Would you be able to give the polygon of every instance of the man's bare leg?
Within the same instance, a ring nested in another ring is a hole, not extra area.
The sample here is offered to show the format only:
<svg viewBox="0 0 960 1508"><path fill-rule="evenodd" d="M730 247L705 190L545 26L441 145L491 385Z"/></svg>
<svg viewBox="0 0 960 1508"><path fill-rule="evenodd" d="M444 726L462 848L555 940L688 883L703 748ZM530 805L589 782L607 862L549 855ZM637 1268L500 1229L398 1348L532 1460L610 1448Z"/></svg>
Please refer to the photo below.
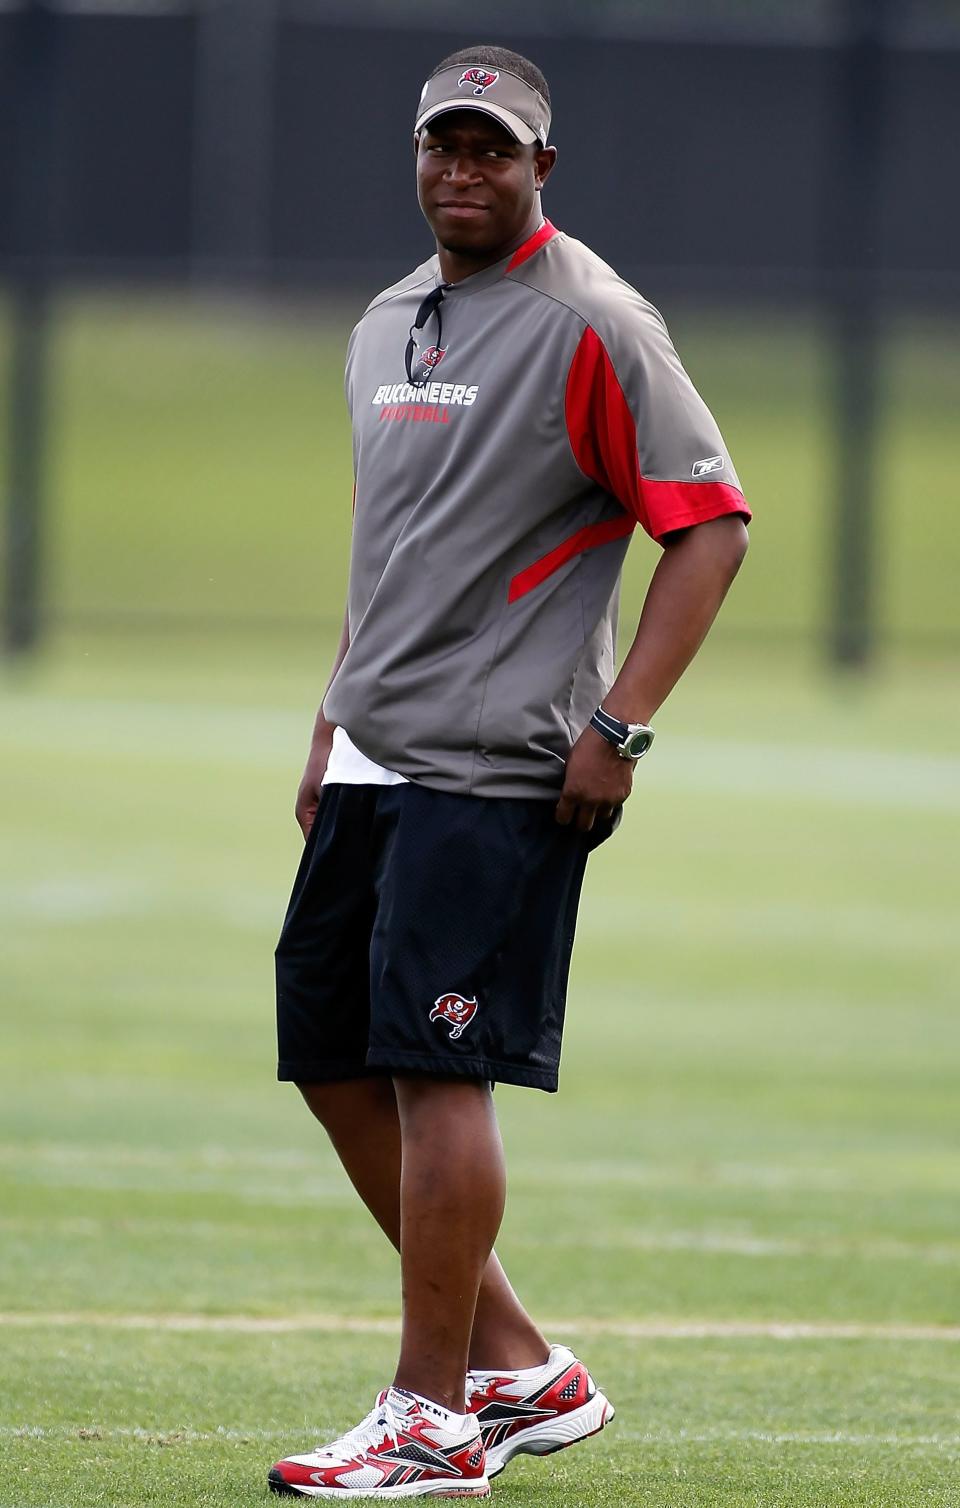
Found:
<svg viewBox="0 0 960 1508"><path fill-rule="evenodd" d="M501 1223L505 1201L505 1173L503 1151L489 1084L466 1080L397 1077L394 1082L401 1130L400 1245L403 1305L401 1348L394 1385L433 1398L458 1414L465 1411L465 1383L476 1303L482 1277Z"/></svg>
<svg viewBox="0 0 960 1508"><path fill-rule="evenodd" d="M335 1083L298 1086L309 1108L324 1126L354 1187L391 1242L400 1250L401 1131L395 1088L389 1077ZM549 1344L517 1298L495 1253L491 1253L484 1269L476 1304L468 1358L469 1367L507 1370L539 1366L549 1355ZM435 1168L439 1141L435 1127L429 1129L429 1155Z"/></svg>

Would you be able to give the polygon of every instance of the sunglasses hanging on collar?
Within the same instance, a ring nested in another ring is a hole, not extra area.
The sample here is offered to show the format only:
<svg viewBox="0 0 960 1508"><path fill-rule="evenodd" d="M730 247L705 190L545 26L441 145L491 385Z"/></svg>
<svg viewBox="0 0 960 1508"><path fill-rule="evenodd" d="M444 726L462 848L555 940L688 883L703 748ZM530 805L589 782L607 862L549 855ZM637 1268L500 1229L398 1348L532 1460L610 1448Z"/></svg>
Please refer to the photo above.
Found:
<svg viewBox="0 0 960 1508"><path fill-rule="evenodd" d="M425 385L432 377L429 369L423 375L415 376L413 370L415 355L419 350L419 345L415 334L423 329L432 315L436 314L437 330L435 345L439 348L442 338L442 325L441 304L445 293L451 285L439 284L422 301L409 332L409 336L405 351L405 366L408 382L413 386Z"/></svg>

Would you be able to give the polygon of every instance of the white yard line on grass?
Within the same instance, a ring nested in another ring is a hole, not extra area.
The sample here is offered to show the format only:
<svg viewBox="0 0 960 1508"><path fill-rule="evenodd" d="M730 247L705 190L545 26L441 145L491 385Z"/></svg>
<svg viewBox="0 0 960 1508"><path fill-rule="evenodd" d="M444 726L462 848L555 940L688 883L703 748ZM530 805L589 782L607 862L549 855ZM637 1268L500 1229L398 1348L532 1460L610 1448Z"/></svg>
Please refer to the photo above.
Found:
<svg viewBox="0 0 960 1508"><path fill-rule="evenodd" d="M608 1336L631 1339L702 1339L843 1340L928 1341L960 1342L960 1325L932 1325L901 1323L850 1323L826 1321L671 1320L580 1317L546 1321L547 1330L561 1334ZM112 1314L94 1311L34 1312L0 1311L0 1328L97 1328L127 1330L267 1334L306 1332L396 1334L400 1326L396 1319L332 1314L311 1314L278 1316L212 1315L177 1313L139 1314Z"/></svg>
<svg viewBox="0 0 960 1508"><path fill-rule="evenodd" d="M960 1435L915 1435L899 1433L872 1434L838 1431L811 1432L798 1431L718 1430L699 1432L675 1431L647 1432L621 1431L623 1438L638 1443L665 1444L711 1444L727 1441L752 1442L771 1444L889 1446L901 1447L920 1446L955 1449L960 1448Z"/></svg>
<svg viewBox="0 0 960 1508"><path fill-rule="evenodd" d="M676 1446L732 1442L782 1445L834 1446L921 1447L954 1450L960 1448L960 1435L947 1435L829 1431L708 1430L704 1431L631 1431L618 1425L616 1439L633 1443ZM155 1428L92 1425L86 1426L0 1426L0 1438L46 1441L83 1440L103 1441L132 1439L147 1444L166 1446L223 1441L238 1443L280 1442L290 1437L290 1429L267 1430L257 1427L249 1429L223 1428L208 1431L185 1428Z"/></svg>

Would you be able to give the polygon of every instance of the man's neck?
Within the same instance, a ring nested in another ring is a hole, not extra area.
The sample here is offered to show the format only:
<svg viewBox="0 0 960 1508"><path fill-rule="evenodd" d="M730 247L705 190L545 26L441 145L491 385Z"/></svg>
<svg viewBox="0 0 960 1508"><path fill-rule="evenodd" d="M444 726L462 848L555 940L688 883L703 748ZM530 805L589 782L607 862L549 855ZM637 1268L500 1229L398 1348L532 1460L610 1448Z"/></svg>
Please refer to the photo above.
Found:
<svg viewBox="0 0 960 1508"><path fill-rule="evenodd" d="M514 238L488 254L475 257L467 256L437 244L437 251L441 277L444 283L455 284L507 258L536 233L543 221L543 215L538 199L523 230Z"/></svg>

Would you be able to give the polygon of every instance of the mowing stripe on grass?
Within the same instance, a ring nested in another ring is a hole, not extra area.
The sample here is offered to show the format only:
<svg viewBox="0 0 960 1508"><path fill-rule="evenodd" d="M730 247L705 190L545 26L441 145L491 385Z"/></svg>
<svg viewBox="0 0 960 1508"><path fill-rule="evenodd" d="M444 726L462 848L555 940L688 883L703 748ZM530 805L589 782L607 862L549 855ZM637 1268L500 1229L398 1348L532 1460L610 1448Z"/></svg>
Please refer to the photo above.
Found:
<svg viewBox="0 0 960 1508"><path fill-rule="evenodd" d="M182 1150L101 1142L89 1144L34 1141L0 1143L0 1168L8 1167L21 1177L29 1167L29 1182L58 1186L157 1190L157 1174L169 1173L161 1185L164 1192L220 1190L233 1197L249 1195L283 1204L299 1203L308 1195L355 1197L339 1167L324 1169L315 1150L287 1148L273 1151L238 1150L214 1144ZM851 1169L824 1164L757 1162L721 1160L710 1164L629 1159L584 1160L553 1166L518 1156L513 1161L511 1182L595 1187L599 1184L656 1189L718 1187L741 1189L839 1193L898 1189L958 1192L957 1160L943 1159L942 1165L911 1161L904 1170L861 1162ZM114 1177L109 1170L130 1170L131 1178ZM140 1170L153 1174L149 1181L132 1177ZM251 1180L250 1174L268 1173L269 1178Z"/></svg>
<svg viewBox="0 0 960 1508"><path fill-rule="evenodd" d="M672 1230L612 1229L562 1235L551 1234L551 1247L611 1251L634 1250L648 1252L682 1251L703 1255L736 1256L754 1259L793 1258L856 1261L905 1261L936 1266L960 1264L960 1246L947 1244L925 1245L893 1240L835 1239L803 1239L731 1234L725 1232ZM537 1247L543 1243L535 1238L512 1237L514 1247Z"/></svg>
<svg viewBox="0 0 960 1508"><path fill-rule="evenodd" d="M575 1317L547 1320L544 1328L557 1333L621 1337L631 1339L707 1339L840 1340L933 1341L960 1342L960 1325L876 1324L869 1323L721 1320L632 1320L624 1318ZM280 1334L310 1331L336 1333L398 1334L398 1319L330 1314L311 1314L280 1316L214 1315L175 1313L141 1314L113 1314L94 1311L47 1312L0 1311L0 1327L95 1328L181 1332L214 1332Z"/></svg>
<svg viewBox="0 0 960 1508"><path fill-rule="evenodd" d="M748 797L781 796L839 805L933 811L960 811L960 760L951 755L860 747L797 747L796 743L743 741L673 734L670 760L659 763L644 782L659 787ZM82 755L130 756L143 753L175 762L229 764L284 769L303 741L303 714L300 710L168 701L66 696L38 693L18 699L17 714L4 733L8 747L26 752L62 755L64 726L69 726L71 752Z"/></svg>
<svg viewBox="0 0 960 1508"><path fill-rule="evenodd" d="M802 1239L731 1234L709 1231L627 1229L594 1231L550 1238L554 1247L659 1252L682 1251L703 1255L738 1256L754 1259L794 1258L870 1262L875 1261L900 1261L933 1266L960 1265L960 1245L941 1244L925 1245L893 1240L835 1239ZM28 1216L0 1216L0 1231L21 1234L57 1234L89 1240L119 1233L131 1235L175 1235L193 1240L254 1239L263 1234L262 1227L229 1220L222 1221L132 1216L110 1217L32 1215ZM511 1243L514 1248L540 1247L540 1238L514 1236ZM343 1237L366 1242L369 1234L365 1229ZM344 1198L352 1201L352 1190L343 1190Z"/></svg>

